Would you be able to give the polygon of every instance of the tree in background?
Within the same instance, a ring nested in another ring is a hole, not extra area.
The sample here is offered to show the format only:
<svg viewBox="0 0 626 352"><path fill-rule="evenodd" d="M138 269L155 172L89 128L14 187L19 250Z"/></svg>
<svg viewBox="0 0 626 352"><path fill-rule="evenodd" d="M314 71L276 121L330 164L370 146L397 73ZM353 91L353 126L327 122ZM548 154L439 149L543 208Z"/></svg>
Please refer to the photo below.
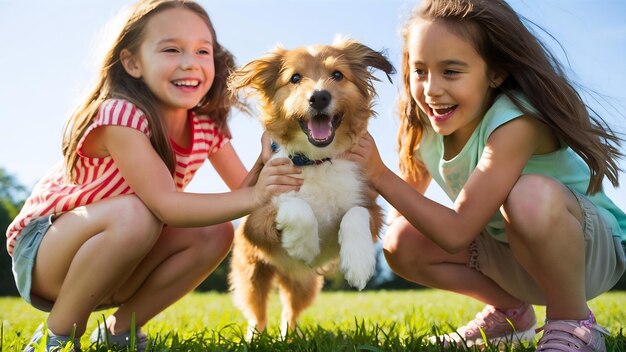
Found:
<svg viewBox="0 0 626 352"><path fill-rule="evenodd" d="M6 233L8 226L20 210L28 194L27 189L17 181L15 177L7 173L4 168L0 167L0 229L3 234ZM0 251L0 296L13 295L17 295L17 291L11 269L11 259L6 249Z"/></svg>

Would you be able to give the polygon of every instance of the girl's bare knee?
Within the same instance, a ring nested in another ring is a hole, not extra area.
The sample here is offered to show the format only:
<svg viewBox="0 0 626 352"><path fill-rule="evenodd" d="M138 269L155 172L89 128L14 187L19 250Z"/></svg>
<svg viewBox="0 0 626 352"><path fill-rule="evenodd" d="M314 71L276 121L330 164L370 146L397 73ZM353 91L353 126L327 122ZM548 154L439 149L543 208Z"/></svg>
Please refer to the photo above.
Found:
<svg viewBox="0 0 626 352"><path fill-rule="evenodd" d="M200 230L192 246L198 253L198 258L202 261L214 262L216 258L223 258L231 249L234 237L234 228L231 222L227 222L221 224L215 225L200 229Z"/></svg>
<svg viewBox="0 0 626 352"><path fill-rule="evenodd" d="M395 233L387 232L383 240L383 248L385 252L386 253L388 253L392 258L397 253L399 246L399 237L397 233Z"/></svg>
<svg viewBox="0 0 626 352"><path fill-rule="evenodd" d="M565 192L569 192L565 187L557 181L547 176L532 174L522 176L514 186L502 207L502 214L504 215L508 232L520 236L527 234L530 236L539 235L551 225L556 223L558 217L564 215L567 207L564 195Z"/></svg>
<svg viewBox="0 0 626 352"><path fill-rule="evenodd" d="M227 222L222 224L217 225L216 224L217 228L214 234L214 242L213 244L217 250L225 255L229 252L232 246L234 238L234 227L231 222Z"/></svg>
<svg viewBox="0 0 626 352"><path fill-rule="evenodd" d="M425 256L420 253L424 247L422 242L423 236L415 230L412 231L387 232L383 242L383 252L386 260L389 266L393 271L401 276L406 277L407 273L415 274L420 271L425 264L424 260Z"/></svg>
<svg viewBox="0 0 626 352"><path fill-rule="evenodd" d="M115 216L111 220L112 226L116 231L123 232L128 241L139 242L137 245L144 243L154 244L160 234L163 225L136 195L129 195L122 198L116 205L118 208Z"/></svg>

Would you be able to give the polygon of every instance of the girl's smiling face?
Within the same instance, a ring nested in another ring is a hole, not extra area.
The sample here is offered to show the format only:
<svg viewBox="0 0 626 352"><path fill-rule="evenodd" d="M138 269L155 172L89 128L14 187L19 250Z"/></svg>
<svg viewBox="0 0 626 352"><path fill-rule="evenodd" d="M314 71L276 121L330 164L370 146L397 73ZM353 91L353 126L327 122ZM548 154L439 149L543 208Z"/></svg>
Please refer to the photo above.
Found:
<svg viewBox="0 0 626 352"><path fill-rule="evenodd" d="M497 86L502 81L490 72L485 62L475 49L471 42L450 31L443 20L420 20L413 26L409 35L407 47L410 73L410 91L420 110L427 115L435 132L448 137L451 143L461 148L469 138L491 103L493 87Z"/></svg>
<svg viewBox="0 0 626 352"><path fill-rule="evenodd" d="M130 65L125 65L128 73L137 78L141 78L157 98L165 113L175 111L186 114L188 110L196 106L207 93L213 82L215 74L213 51L213 37L207 23L195 13L187 9L181 8L174 8L162 11L150 18L146 26L139 52L130 59Z"/></svg>

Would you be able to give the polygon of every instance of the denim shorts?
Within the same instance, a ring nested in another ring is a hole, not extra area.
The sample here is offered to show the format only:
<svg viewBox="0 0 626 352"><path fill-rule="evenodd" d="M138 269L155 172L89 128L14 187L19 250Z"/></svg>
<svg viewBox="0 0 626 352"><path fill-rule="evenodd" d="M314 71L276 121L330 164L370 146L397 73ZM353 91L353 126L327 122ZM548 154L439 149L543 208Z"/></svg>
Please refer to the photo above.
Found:
<svg viewBox="0 0 626 352"><path fill-rule="evenodd" d="M17 288L20 295L26 302L38 309L49 312L52 307L53 303L31 294L32 274L37 253L42 240L55 218L54 214L34 220L22 230L20 235L17 239L14 249L12 260L12 269Z"/></svg>
<svg viewBox="0 0 626 352"><path fill-rule="evenodd" d="M626 269L626 261L625 250L619 237L614 236L611 228L599 213L597 207L583 195L573 192L577 199L582 211L583 217L582 224L585 243L585 286L587 301L611 289L618 281ZM540 305L546 305L546 297L541 288L519 263L514 258L508 243L498 241L486 233L482 233L470 246L470 265L490 278L506 291L524 302Z"/></svg>

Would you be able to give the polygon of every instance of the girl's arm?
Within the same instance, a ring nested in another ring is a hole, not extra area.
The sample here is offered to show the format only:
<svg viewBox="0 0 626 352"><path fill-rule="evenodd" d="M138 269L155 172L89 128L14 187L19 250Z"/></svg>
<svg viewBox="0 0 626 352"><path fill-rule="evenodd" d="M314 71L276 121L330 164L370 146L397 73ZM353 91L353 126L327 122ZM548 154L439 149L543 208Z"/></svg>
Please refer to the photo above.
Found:
<svg viewBox="0 0 626 352"><path fill-rule="evenodd" d="M537 148L540 140L545 139L547 127L536 120L526 117L520 117L502 126L491 134L480 161L457 198L452 209L446 207L423 196L384 165L371 135L364 136L353 150L350 158L360 163L371 183L381 195L417 229L449 253L456 253L466 248L469 244L484 228L493 215L500 208L519 177L529 158Z"/></svg>
<svg viewBox="0 0 626 352"><path fill-rule="evenodd" d="M102 126L100 132L101 144L116 163L125 179L133 190L159 220L168 225L176 227L194 227L226 222L243 216L266 202L275 194L298 189L303 181L289 175L301 173L287 158L271 160L264 166L254 187L247 187L225 193L199 194L178 192L169 171L151 145L148 139L140 132L130 128L115 126ZM234 175L228 182L234 184L238 176Z"/></svg>
<svg viewBox="0 0 626 352"><path fill-rule="evenodd" d="M421 178L417 179L410 176L404 175L401 177L403 181L407 183L411 188L423 196L431 182L432 178L428 173L428 172L425 168L421 170ZM396 208L391 207L387 220L388 225L397 218L403 215L395 209Z"/></svg>
<svg viewBox="0 0 626 352"><path fill-rule="evenodd" d="M248 173L233 147L231 143L227 143L218 151L209 157L210 162L220 176L231 190L244 187L255 186L260 172L263 168L264 164L271 158L271 141L268 135L264 132L261 139L262 147L261 153Z"/></svg>
<svg viewBox="0 0 626 352"><path fill-rule="evenodd" d="M226 143L216 152L209 157L209 160L216 171L228 187L232 190L238 189L249 174L239 157L231 143ZM255 172L261 172L258 168Z"/></svg>

